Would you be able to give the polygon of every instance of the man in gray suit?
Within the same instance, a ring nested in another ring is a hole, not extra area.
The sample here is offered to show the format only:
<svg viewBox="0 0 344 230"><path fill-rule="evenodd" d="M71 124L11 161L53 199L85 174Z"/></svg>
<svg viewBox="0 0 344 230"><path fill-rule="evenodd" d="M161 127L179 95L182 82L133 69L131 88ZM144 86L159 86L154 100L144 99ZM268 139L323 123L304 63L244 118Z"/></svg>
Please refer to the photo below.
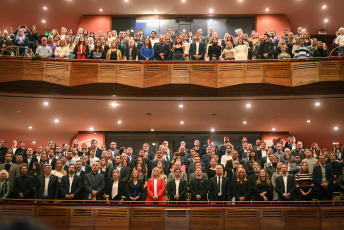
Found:
<svg viewBox="0 0 344 230"><path fill-rule="evenodd" d="M85 200L101 200L102 198L103 191L105 187L105 182L104 175L100 173L98 173L99 168L98 167L98 162L93 162L92 165L92 172L89 173L85 175L84 179L85 191L86 189L85 196Z"/></svg>
<svg viewBox="0 0 344 230"><path fill-rule="evenodd" d="M8 182L9 181L11 185L11 191L13 191L13 185L15 177L20 176L20 170L18 165L13 163L12 162L12 155L11 153L7 153L5 156L5 163L1 164L0 165L0 171L2 170L6 170L9 174Z"/></svg>

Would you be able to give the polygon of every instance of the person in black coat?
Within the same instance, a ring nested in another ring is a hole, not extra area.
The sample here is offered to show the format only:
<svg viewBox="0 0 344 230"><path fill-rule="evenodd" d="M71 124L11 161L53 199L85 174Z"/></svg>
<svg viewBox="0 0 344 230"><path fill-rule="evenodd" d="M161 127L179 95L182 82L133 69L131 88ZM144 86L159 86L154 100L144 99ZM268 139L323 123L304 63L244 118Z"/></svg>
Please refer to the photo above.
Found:
<svg viewBox="0 0 344 230"><path fill-rule="evenodd" d="M169 44L167 43L165 43L165 39L164 37L160 37L159 39L159 43L156 43L154 46L154 59L160 61L169 60L170 55L171 51L171 48Z"/></svg>
<svg viewBox="0 0 344 230"><path fill-rule="evenodd" d="M15 198L24 199L31 199L33 194L34 182L34 181L33 177L27 175L28 173L28 166L25 162L20 168L20 173L22 174L14 179L13 189L13 193Z"/></svg>
<svg viewBox="0 0 344 230"><path fill-rule="evenodd" d="M113 171L113 176L108 182L105 188L104 197L105 197L107 201L112 200L126 200L129 192L127 190L127 186L126 182L120 181L120 171L116 169L114 170Z"/></svg>
<svg viewBox="0 0 344 230"><path fill-rule="evenodd" d="M320 41L319 40L317 44L317 48L314 52L314 57L328 57L329 55L329 51L326 47L326 46L325 42L324 44Z"/></svg>
<svg viewBox="0 0 344 230"><path fill-rule="evenodd" d="M51 165L47 164L45 165L44 166L44 174L39 176L38 176L35 188L35 199L57 199L58 197L58 191L59 187L58 182L58 177L51 174L51 169L52 171ZM46 178L48 178L49 176L49 182L47 191L45 191L45 186Z"/></svg>
<svg viewBox="0 0 344 230"><path fill-rule="evenodd" d="M254 193L255 193L254 195L255 201L271 201L272 197L273 187L268 175L264 169L260 169L260 174L255 186Z"/></svg>
<svg viewBox="0 0 344 230"><path fill-rule="evenodd" d="M84 186L85 190L84 199L87 200L101 200L103 196L102 196L105 186L105 182L104 175L100 173L98 173L99 168L98 167L98 162L93 162L92 165L92 172L89 173L85 175L84 180Z"/></svg>
<svg viewBox="0 0 344 230"><path fill-rule="evenodd" d="M260 59L272 59L274 54L274 44L269 41L269 36L268 34L264 34L264 41L259 47L259 53Z"/></svg>
<svg viewBox="0 0 344 230"><path fill-rule="evenodd" d="M123 60L132 60L137 61L138 59L138 53L139 53L137 48L134 44L134 41L133 40L129 40L128 45L129 46L125 48Z"/></svg>
<svg viewBox="0 0 344 230"><path fill-rule="evenodd" d="M221 48L218 44L218 42L217 38L213 38L212 41L212 45L209 46L208 51L209 60L214 60L212 61L219 60L219 56L220 57L222 52Z"/></svg>
<svg viewBox="0 0 344 230"><path fill-rule="evenodd" d="M288 168L286 164L282 164L281 169L282 167L282 175L276 178L276 187L275 189L278 195L278 200L283 201L293 201L295 198L296 187L295 180L294 176L290 175L288 175ZM285 177L287 177L287 189L285 190L284 176Z"/></svg>
<svg viewBox="0 0 344 230"><path fill-rule="evenodd" d="M109 168L108 173L108 178L111 179L113 175L113 172L115 169L119 169L120 171L120 181L127 183L129 181L130 175L128 167L122 166L121 159L119 162L118 158L120 158L120 156L116 156L115 162L116 161L121 163L119 165L115 165Z"/></svg>
<svg viewBox="0 0 344 230"><path fill-rule="evenodd" d="M187 181L181 179L181 170L179 169L175 169L174 172L175 179L170 181L169 182L167 185L167 191L170 197L170 201L184 201L186 200L187 186ZM179 180L178 192L177 189L177 184Z"/></svg>
<svg viewBox="0 0 344 230"><path fill-rule="evenodd" d="M142 198L144 190L144 181L140 180L139 174L137 170L135 168L132 172L130 181L128 183L128 197L130 201L138 201L142 200Z"/></svg>
<svg viewBox="0 0 344 230"><path fill-rule="evenodd" d="M191 201L207 201L208 183L208 181L203 179L202 178L202 172L201 168L197 168L195 172L196 178L192 179L190 182L189 188L191 195Z"/></svg>
<svg viewBox="0 0 344 230"><path fill-rule="evenodd" d="M76 169L74 164L70 164L68 170L68 175L63 176L61 180L60 187L61 198L63 199L72 200L76 200L78 197L81 190L82 185L81 183L81 179L79 176L75 175L75 169ZM72 178L72 184L70 187L70 181Z"/></svg>
<svg viewBox="0 0 344 230"><path fill-rule="evenodd" d="M334 173L331 165L330 164L326 164L326 160L324 155L320 155L319 158L320 165L314 167L313 172L314 192L316 197L320 200L332 200L333 185L334 177ZM322 170L325 170L325 177L323 178Z"/></svg>
<svg viewBox="0 0 344 230"><path fill-rule="evenodd" d="M235 197L235 200L238 201L249 201L250 199L250 187L249 182L246 178L246 173L244 169L239 169L238 172L238 176L237 180L233 181L232 186L233 187L232 194L233 192L232 197Z"/></svg>
<svg viewBox="0 0 344 230"><path fill-rule="evenodd" d="M84 195L85 190L84 187L84 178L86 174L84 170L83 172L81 169L82 167L82 163L79 159L76 163L76 166L75 175L79 176L81 184L80 185L80 190L78 195L76 199L79 200L83 200L85 196Z"/></svg>
<svg viewBox="0 0 344 230"><path fill-rule="evenodd" d="M217 165L216 168L216 176L210 179L209 186L209 200L212 201L228 201L230 196L230 179L226 177L223 176L223 168L221 165Z"/></svg>
<svg viewBox="0 0 344 230"><path fill-rule="evenodd" d="M199 33L196 33L195 36L195 42L191 43L190 46L189 53L192 60L204 60L204 58L206 51L206 44L200 40L201 38ZM197 44L198 46L198 54L197 51Z"/></svg>

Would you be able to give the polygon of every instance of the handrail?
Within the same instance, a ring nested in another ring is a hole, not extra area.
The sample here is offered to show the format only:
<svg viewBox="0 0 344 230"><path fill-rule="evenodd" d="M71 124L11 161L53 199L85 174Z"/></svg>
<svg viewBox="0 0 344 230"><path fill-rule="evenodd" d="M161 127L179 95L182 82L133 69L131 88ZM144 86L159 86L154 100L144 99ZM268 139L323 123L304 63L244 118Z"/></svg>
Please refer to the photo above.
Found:
<svg viewBox="0 0 344 230"><path fill-rule="evenodd" d="M16 50L15 55L17 57L24 57L25 55L25 53L21 55L20 54L19 56L20 52L21 49L28 50L30 54L27 56L32 57L34 54L31 49L27 48L28 47L14 46L9 46L3 51L2 51L0 55L4 55L2 54L6 51L8 51L12 52L14 48Z"/></svg>
<svg viewBox="0 0 344 230"><path fill-rule="evenodd" d="M344 48L344 46L337 46L339 47L334 47L336 48L332 49L332 51L331 51L329 56L332 56L333 52L338 49L340 48Z"/></svg>

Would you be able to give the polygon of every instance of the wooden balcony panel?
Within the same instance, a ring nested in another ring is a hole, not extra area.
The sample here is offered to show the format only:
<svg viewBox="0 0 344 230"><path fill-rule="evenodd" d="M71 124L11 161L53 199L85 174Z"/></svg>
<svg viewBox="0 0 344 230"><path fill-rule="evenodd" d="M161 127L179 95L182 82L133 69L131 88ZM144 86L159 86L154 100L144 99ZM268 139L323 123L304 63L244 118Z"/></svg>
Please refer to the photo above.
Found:
<svg viewBox="0 0 344 230"><path fill-rule="evenodd" d="M143 82L144 88L146 88L164 85L171 84L171 65L167 64L145 64L144 71L144 84Z"/></svg>
<svg viewBox="0 0 344 230"><path fill-rule="evenodd" d="M43 81L43 70L45 63L46 62L38 61L27 61L26 63L25 61L24 67L23 80L30 80L39 81Z"/></svg>
<svg viewBox="0 0 344 230"><path fill-rule="evenodd" d="M224 221L223 217L224 213L224 209L214 208L192 208L190 212L190 229L196 229L194 230L201 229L223 229L224 227Z"/></svg>
<svg viewBox="0 0 344 230"><path fill-rule="evenodd" d="M309 84L317 82L319 82L319 67L317 62L294 62L296 63L291 63L291 70L292 86L297 86Z"/></svg>
<svg viewBox="0 0 344 230"><path fill-rule="evenodd" d="M217 88L217 64L191 64L190 69L190 84L198 85L203 86L215 88Z"/></svg>
<svg viewBox="0 0 344 230"><path fill-rule="evenodd" d="M95 210L95 217L94 222L96 223L95 228L95 230L114 229L112 230L118 229L120 230L129 229L129 217L130 209L128 208L98 208L96 209Z"/></svg>
<svg viewBox="0 0 344 230"><path fill-rule="evenodd" d="M86 229L94 229L95 221L94 223L95 217L94 213L95 211L96 210L89 208L75 207L71 207L70 214L70 229L81 229L79 228Z"/></svg>
<svg viewBox="0 0 344 230"><path fill-rule="evenodd" d="M190 76L189 65L185 63L186 64L175 64L171 65L171 84L189 84L190 82Z"/></svg>
<svg viewBox="0 0 344 230"><path fill-rule="evenodd" d="M188 209L181 209L175 208L177 209L166 209L165 212L165 230L174 230L176 229L181 230L185 230L189 229L189 216L190 210Z"/></svg>
<svg viewBox="0 0 344 230"><path fill-rule="evenodd" d="M264 66L264 82L267 83L277 85L287 86L291 86L291 67L289 62L282 62L278 63L265 63Z"/></svg>
<svg viewBox="0 0 344 230"><path fill-rule="evenodd" d="M218 66L217 79L217 87L220 88L230 86L237 85L245 83L245 69L244 71L245 65L243 64L219 64Z"/></svg>
<svg viewBox="0 0 344 230"><path fill-rule="evenodd" d="M17 60L5 59L1 59L0 62L0 82L4 82L17 81L23 80L24 66L25 60Z"/></svg>
<svg viewBox="0 0 344 230"><path fill-rule="evenodd" d="M98 65L100 64L86 63L88 62L80 63L76 62L72 64L70 79L70 86L83 85L88 84L97 83L98 79Z"/></svg>
<svg viewBox="0 0 344 230"><path fill-rule="evenodd" d="M260 229L262 230L267 229L271 230L276 229L276 230L285 229L285 212L283 209L269 208L262 208L264 209L260 210Z"/></svg>
<svg viewBox="0 0 344 230"><path fill-rule="evenodd" d="M339 61L339 79L340 81L344 81L344 61Z"/></svg>
<svg viewBox="0 0 344 230"><path fill-rule="evenodd" d="M319 80L322 81L339 81L340 79L339 73L340 71L340 63L337 61L330 61L326 62L319 62Z"/></svg>
<svg viewBox="0 0 344 230"><path fill-rule="evenodd" d="M71 67L72 63L70 62L45 62L45 64L43 70L43 81L61 85L68 86L70 85L70 79Z"/></svg>
<svg viewBox="0 0 344 230"><path fill-rule="evenodd" d="M37 221L41 223L51 229L67 229L69 228L70 220L70 208L64 207L52 207L46 206L48 207L41 206L37 206L36 209L36 213L35 217Z"/></svg>
<svg viewBox="0 0 344 230"><path fill-rule="evenodd" d="M114 64L107 64L103 63L105 64L99 64L98 69L98 83L117 83L117 66Z"/></svg>
<svg viewBox="0 0 344 230"><path fill-rule="evenodd" d="M322 219L321 223L322 229L331 230L343 229L344 212L344 208L321 208L321 213Z"/></svg>
<svg viewBox="0 0 344 230"><path fill-rule="evenodd" d="M226 230L239 229L243 229L241 230L248 229L255 229L259 228L260 224L260 218L259 211L258 209L242 208L238 208L232 207L234 208L225 208L225 212L224 216L225 220L225 228Z"/></svg>
<svg viewBox="0 0 344 230"><path fill-rule="evenodd" d="M320 211L319 209L311 208L298 208L296 209L290 209L286 210L285 218L285 222L286 230L303 230L307 229L311 230L317 229L321 229L321 224Z"/></svg>
<svg viewBox="0 0 344 230"><path fill-rule="evenodd" d="M263 74L264 67L263 69L264 65L263 63L249 63L245 64L245 83L264 83L264 72Z"/></svg>
<svg viewBox="0 0 344 230"><path fill-rule="evenodd" d="M153 229L155 230L164 229L165 227L165 216L164 209L162 208L131 208L130 213L130 229L134 230L138 229L149 230Z"/></svg>
<svg viewBox="0 0 344 230"><path fill-rule="evenodd" d="M145 86L143 85L144 79L144 65L142 64L121 64L117 65L117 83L120 84L131 86L135 87L142 88Z"/></svg>
<svg viewBox="0 0 344 230"><path fill-rule="evenodd" d="M0 221L1 225L4 224L6 224L19 219L28 218L34 218L35 214L35 207L33 206L23 206L17 205L19 206L7 205L4 205L0 206Z"/></svg>

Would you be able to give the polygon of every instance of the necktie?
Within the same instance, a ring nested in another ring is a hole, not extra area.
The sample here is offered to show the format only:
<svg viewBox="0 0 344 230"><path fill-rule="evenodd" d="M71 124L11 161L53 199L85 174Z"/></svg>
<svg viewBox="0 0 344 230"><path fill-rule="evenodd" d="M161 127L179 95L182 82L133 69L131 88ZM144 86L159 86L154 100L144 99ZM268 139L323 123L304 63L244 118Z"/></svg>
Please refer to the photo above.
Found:
<svg viewBox="0 0 344 230"><path fill-rule="evenodd" d="M220 193L220 178L222 177L218 177L218 181L217 186L218 193Z"/></svg>

